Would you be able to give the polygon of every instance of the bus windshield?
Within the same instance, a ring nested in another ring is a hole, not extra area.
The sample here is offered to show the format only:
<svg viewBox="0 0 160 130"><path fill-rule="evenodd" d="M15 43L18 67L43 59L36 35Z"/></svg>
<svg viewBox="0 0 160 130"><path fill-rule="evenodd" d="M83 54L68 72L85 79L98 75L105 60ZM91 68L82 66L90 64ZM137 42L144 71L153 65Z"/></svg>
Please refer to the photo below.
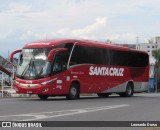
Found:
<svg viewBox="0 0 160 130"><path fill-rule="evenodd" d="M48 62L47 58L48 54L51 49L52 48L36 48L38 49L34 48L36 49L23 49L21 54L19 60L17 68L17 76L25 79L34 79L48 76L49 75L51 71L50 72L51 68L51 64L52 63Z"/></svg>
<svg viewBox="0 0 160 130"><path fill-rule="evenodd" d="M35 79L47 77L50 75L54 75L59 73L62 72L62 63L65 67L68 61L71 50L73 46L73 43L65 43L54 47L44 48L34 48L32 49L28 48L23 49L20 55L18 63L17 68L16 76L20 78L27 79ZM52 60L52 62L49 62L48 59L48 55L51 50L57 48L65 48L68 50L63 53L63 52L58 55L56 54Z"/></svg>

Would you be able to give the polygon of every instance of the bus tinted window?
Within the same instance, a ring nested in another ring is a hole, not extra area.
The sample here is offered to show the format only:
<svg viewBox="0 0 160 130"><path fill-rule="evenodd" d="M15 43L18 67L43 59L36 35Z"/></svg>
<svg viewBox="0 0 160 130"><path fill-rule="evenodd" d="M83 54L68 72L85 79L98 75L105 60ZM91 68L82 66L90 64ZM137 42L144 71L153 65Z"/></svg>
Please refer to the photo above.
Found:
<svg viewBox="0 0 160 130"><path fill-rule="evenodd" d="M101 48L87 47L88 53L88 62L91 64L109 65L116 66L128 66L128 52L119 51L115 50L112 50Z"/></svg>
<svg viewBox="0 0 160 130"><path fill-rule="evenodd" d="M65 43L63 44L62 44L56 47L57 48L67 48L67 51L66 52L61 54L62 55L64 64L67 64L69 57L69 56L71 52L72 46L73 48L73 43Z"/></svg>
<svg viewBox="0 0 160 130"><path fill-rule="evenodd" d="M139 67L143 67L147 65L148 63L148 56L147 54L131 52L115 50L112 50L103 48L99 48L84 46L76 45L72 54L71 61L70 65L83 64L96 64L103 65L118 66L122 66Z"/></svg>
<svg viewBox="0 0 160 130"><path fill-rule="evenodd" d="M113 50L109 50L109 54L108 52L109 58L109 65L114 66L128 66L128 52L122 51Z"/></svg>
<svg viewBox="0 0 160 130"><path fill-rule="evenodd" d="M74 50L73 51L70 63L70 65L83 64L87 64L88 62L88 54L87 50L88 52L87 47L81 46L75 46Z"/></svg>
<svg viewBox="0 0 160 130"><path fill-rule="evenodd" d="M76 47L75 45L74 51L73 51L71 60L70 65L83 64L95 64L108 65L108 50L101 48L89 47L85 46L81 46L77 45Z"/></svg>
<svg viewBox="0 0 160 130"><path fill-rule="evenodd" d="M146 54L135 52L130 52L129 55L129 66L134 67L143 67L147 66L149 61L148 60L148 55Z"/></svg>
<svg viewBox="0 0 160 130"><path fill-rule="evenodd" d="M102 59L103 55L102 49L98 48L88 47L88 57L89 59L88 60L90 64L103 64L103 61L106 59Z"/></svg>

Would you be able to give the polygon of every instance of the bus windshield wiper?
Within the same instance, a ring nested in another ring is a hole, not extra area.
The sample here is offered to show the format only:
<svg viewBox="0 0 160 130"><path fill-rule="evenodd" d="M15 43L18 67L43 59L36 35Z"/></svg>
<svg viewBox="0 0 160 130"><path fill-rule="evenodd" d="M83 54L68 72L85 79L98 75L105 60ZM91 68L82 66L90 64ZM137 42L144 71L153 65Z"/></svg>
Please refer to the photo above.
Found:
<svg viewBox="0 0 160 130"><path fill-rule="evenodd" d="M40 77L40 75L39 75L35 66L35 63L33 59L32 67L34 67L36 77Z"/></svg>
<svg viewBox="0 0 160 130"><path fill-rule="evenodd" d="M25 68L21 75L22 78L31 64L32 58L31 58L29 62Z"/></svg>

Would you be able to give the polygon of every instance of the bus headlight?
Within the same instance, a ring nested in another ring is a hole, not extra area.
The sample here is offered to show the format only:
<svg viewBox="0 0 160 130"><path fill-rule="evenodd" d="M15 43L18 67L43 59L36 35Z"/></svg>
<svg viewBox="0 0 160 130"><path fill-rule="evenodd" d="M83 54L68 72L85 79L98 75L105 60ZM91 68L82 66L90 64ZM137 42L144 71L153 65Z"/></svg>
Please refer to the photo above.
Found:
<svg viewBox="0 0 160 130"><path fill-rule="evenodd" d="M45 85L50 83L58 79L56 78L54 78L54 79L40 83L41 85Z"/></svg>
<svg viewBox="0 0 160 130"><path fill-rule="evenodd" d="M18 86L20 83L21 82L15 81L15 82Z"/></svg>

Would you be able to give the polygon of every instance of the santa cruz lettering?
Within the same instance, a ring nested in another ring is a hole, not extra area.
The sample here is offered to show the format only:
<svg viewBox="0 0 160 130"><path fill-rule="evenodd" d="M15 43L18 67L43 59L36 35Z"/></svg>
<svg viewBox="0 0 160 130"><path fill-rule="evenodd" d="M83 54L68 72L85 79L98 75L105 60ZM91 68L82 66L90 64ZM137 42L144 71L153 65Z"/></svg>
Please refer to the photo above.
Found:
<svg viewBox="0 0 160 130"><path fill-rule="evenodd" d="M116 68L110 67L112 68L104 67L95 67L91 66L90 69L89 75L93 75L108 76L121 76L125 75L123 74L124 70L124 68Z"/></svg>

